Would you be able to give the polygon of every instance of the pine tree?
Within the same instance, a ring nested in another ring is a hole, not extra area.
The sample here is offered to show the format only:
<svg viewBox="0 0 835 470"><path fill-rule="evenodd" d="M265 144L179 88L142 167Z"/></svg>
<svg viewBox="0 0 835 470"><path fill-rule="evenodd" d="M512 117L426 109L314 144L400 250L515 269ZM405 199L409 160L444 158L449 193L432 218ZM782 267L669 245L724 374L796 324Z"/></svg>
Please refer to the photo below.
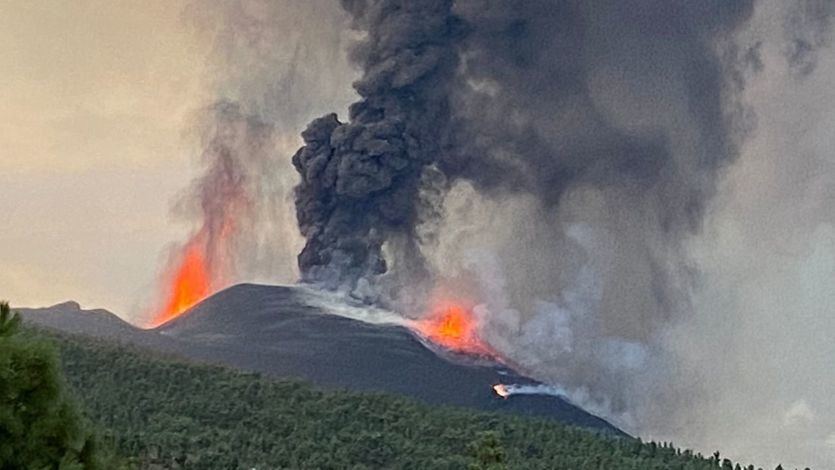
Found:
<svg viewBox="0 0 835 470"><path fill-rule="evenodd" d="M506 468L505 461L505 453L497 433L492 431L480 433L478 440L471 446L474 456L475 462L470 465L470 470L503 470Z"/></svg>
<svg viewBox="0 0 835 470"><path fill-rule="evenodd" d="M59 372L57 354L48 344L22 337L20 316L11 312L8 303L0 301L0 468L97 468L92 438L83 424L82 418L75 405L65 394Z"/></svg>

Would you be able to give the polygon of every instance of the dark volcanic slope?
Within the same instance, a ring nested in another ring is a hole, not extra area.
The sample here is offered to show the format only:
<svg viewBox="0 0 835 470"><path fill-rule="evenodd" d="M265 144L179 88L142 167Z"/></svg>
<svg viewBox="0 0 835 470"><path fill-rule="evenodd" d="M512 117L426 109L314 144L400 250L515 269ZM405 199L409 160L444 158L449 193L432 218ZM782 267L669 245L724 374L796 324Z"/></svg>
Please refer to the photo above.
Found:
<svg viewBox="0 0 835 470"><path fill-rule="evenodd" d="M124 340L143 337L141 330L134 327L109 311L101 309L91 310L82 310L78 303L70 301L49 307L33 309L25 308L15 308L14 310L20 313L24 319L47 327L70 333L86 335L109 339Z"/></svg>
<svg viewBox="0 0 835 470"><path fill-rule="evenodd" d="M244 285L229 288L203 301L181 317L154 330L138 330L105 311L80 311L75 304L70 309L65 304L47 309L21 311L25 318L35 323L65 331L135 343L197 359L265 373L277 377L300 378L321 386L366 391L381 391L411 396L430 403L453 405L555 418L563 422L615 432L619 432L611 425L558 397L545 395L512 395L507 400L497 396L492 389L493 384L526 384L532 381L500 366L465 364L440 357L415 338L409 330L401 326L373 324L329 314L311 305L305 291L296 287Z"/></svg>

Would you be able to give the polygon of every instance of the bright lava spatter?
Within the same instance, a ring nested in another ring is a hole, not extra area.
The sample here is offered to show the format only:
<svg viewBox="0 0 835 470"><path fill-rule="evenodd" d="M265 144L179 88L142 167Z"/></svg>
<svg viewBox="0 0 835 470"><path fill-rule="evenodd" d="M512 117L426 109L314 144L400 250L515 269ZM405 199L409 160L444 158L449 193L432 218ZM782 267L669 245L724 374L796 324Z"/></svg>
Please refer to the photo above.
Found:
<svg viewBox="0 0 835 470"><path fill-rule="evenodd" d="M507 399L511 394L507 387L503 384L497 384L492 387L495 393L499 396L505 399Z"/></svg>
<svg viewBox="0 0 835 470"><path fill-rule="evenodd" d="M456 304L449 304L434 310L430 315L416 323L416 329L429 340L438 345L455 352L488 356L495 356L493 350L478 337L478 322L471 310Z"/></svg>

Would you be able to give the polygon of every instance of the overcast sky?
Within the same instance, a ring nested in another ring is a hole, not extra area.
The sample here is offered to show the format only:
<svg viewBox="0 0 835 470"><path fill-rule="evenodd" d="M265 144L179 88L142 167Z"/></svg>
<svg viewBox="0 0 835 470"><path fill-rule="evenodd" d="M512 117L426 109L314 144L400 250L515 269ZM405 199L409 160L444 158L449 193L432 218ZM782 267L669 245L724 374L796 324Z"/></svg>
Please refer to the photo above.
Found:
<svg viewBox="0 0 835 470"><path fill-rule="evenodd" d="M207 100L203 69L207 52L195 30L183 26L180 0L1 0L0 5L0 70L4 70L0 93L0 213L4 227L0 233L0 297L9 299L14 305L45 305L73 298L88 307L104 307L119 312L128 311L151 282L159 263L158 255L165 244L182 237L188 227L171 222L169 203L191 180L191 156L181 134L189 114Z"/></svg>

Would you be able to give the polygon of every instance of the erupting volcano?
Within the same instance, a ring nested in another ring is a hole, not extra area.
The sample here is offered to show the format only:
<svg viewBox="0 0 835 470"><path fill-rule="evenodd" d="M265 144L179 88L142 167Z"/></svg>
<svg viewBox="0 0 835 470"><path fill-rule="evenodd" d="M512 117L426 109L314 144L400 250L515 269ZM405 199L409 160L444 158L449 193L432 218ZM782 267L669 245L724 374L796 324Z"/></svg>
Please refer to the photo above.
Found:
<svg viewBox="0 0 835 470"><path fill-rule="evenodd" d="M192 189L180 204L189 210L199 229L172 254L160 277L159 297L148 322L152 328L174 319L206 297L230 285L236 277L240 260L239 246L247 245L246 237L251 231L260 206L256 196L264 193L257 176L259 168L263 167L274 150L273 127L251 116L242 113L238 105L223 100L205 110L202 125L203 149L199 158L204 167L202 175L193 182Z"/></svg>

